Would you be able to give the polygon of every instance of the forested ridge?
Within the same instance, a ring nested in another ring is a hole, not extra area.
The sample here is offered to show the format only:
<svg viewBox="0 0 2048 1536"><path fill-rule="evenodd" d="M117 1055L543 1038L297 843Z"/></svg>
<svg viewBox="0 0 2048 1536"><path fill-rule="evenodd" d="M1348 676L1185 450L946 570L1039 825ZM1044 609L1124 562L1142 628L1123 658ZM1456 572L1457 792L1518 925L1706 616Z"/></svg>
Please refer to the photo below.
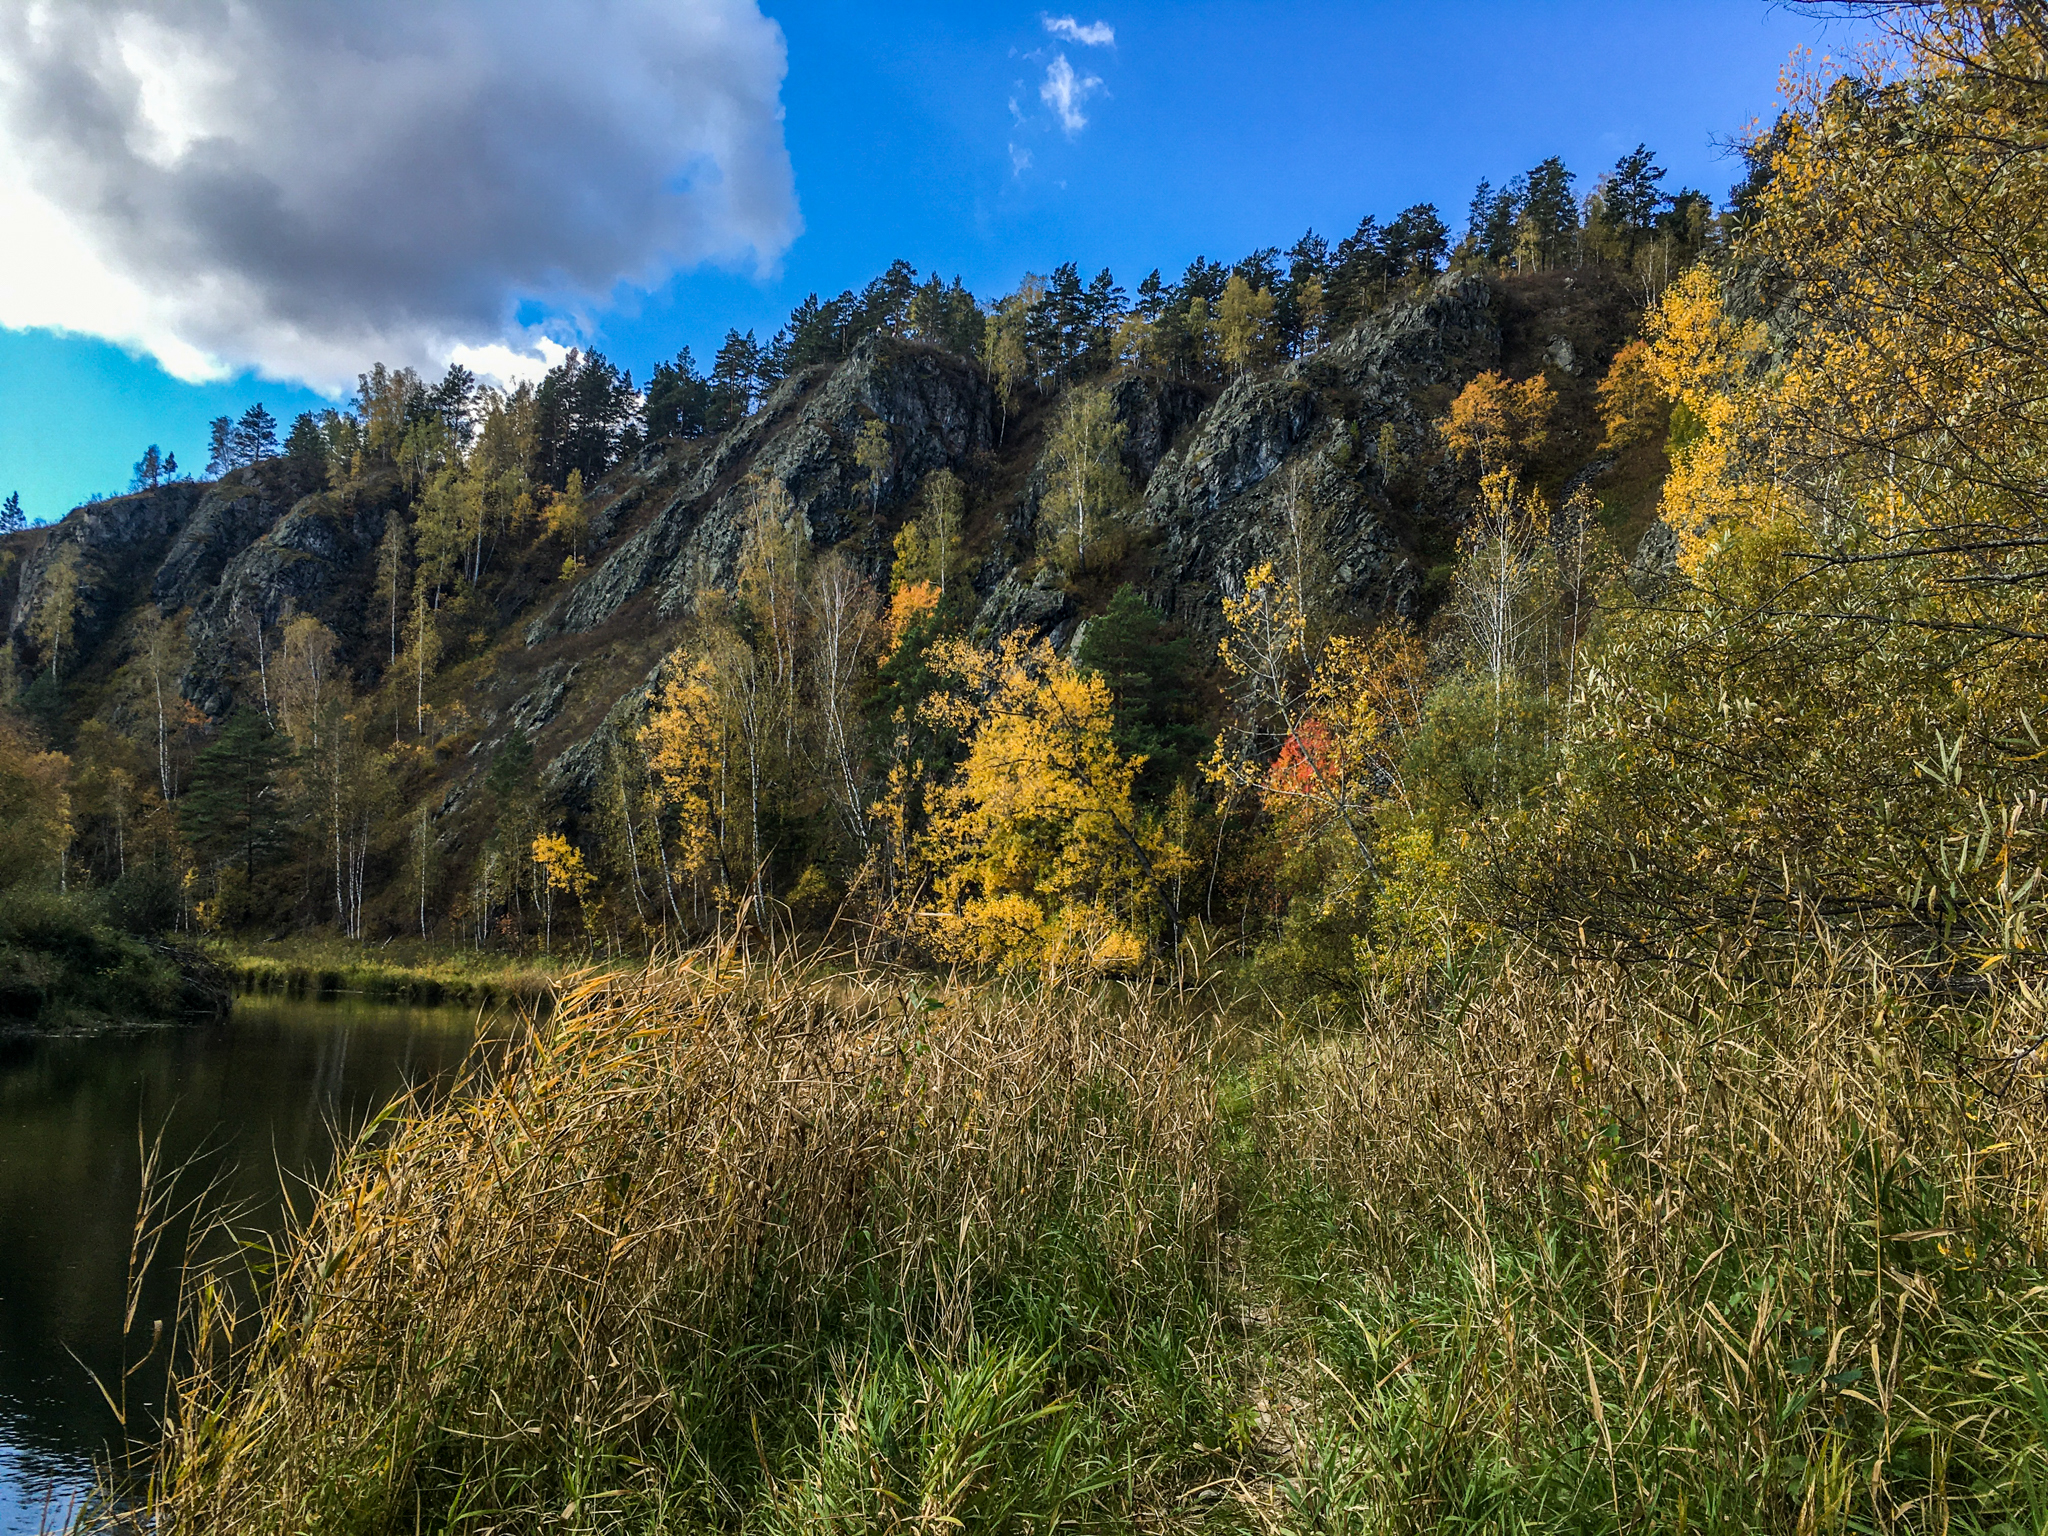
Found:
<svg viewBox="0 0 2048 1536"><path fill-rule="evenodd" d="M1195 920L1264 945L1327 877L1281 867L1293 797L1236 756L1284 757L1287 702L1221 666L1222 598L1277 558L1312 634L1290 667L1306 678L1323 644L1387 624L1451 633L1484 459L1446 433L1454 414L1511 385L1530 414L1517 451L1532 507L1568 500L1604 550L1634 552L1655 501L1664 407L1611 363L1672 277L1724 244L1727 221L1697 192L1664 193L1653 154L1639 148L1585 189L1556 159L1474 197L1461 239L1428 204L1356 229L1124 286L1070 262L992 302L899 263L861 290L804 302L770 340L732 332L705 374L686 349L639 387L599 353L573 353L536 385L493 391L456 366L437 382L374 365L348 406L277 423L260 404L215 423L204 482L150 446L129 491L9 539L10 691L21 741L62 753L66 829L40 866L71 889L148 890L154 916L188 931L381 939L402 931L483 948L676 942L740 920L823 929L837 917L903 951L984 960L1014 954L1109 966L1151 963ZM1332 823L1354 828L1387 786L1359 784ZM1623 408L1649 420L1625 443L1608 426Z"/></svg>

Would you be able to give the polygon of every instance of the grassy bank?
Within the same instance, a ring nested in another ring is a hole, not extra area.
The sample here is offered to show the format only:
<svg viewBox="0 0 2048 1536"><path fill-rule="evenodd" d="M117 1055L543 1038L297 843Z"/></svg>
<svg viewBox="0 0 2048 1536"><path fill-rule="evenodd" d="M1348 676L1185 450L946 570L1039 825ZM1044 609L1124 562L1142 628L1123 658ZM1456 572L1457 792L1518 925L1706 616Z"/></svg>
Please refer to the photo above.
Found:
<svg viewBox="0 0 2048 1536"><path fill-rule="evenodd" d="M1361 1027L1310 1030L1204 997L1130 989L943 988L918 976L724 973L706 963L584 985L504 1077L357 1152L286 1259L252 1344L234 1352L216 1287L184 1322L207 1368L185 1381L152 1496L162 1531L1201 1529L1317 1532L1443 1529L2040 1530L2048 1516L2048 1142L2038 1084L2011 1062L2030 1037L2020 1009L1959 1009L1824 975L1779 988L1523 966L1462 994L1382 1008Z"/></svg>
<svg viewBox="0 0 2048 1536"><path fill-rule="evenodd" d="M133 1024L193 1021L220 1017L229 1000L227 976L194 948L160 939L147 939L121 930L91 898L18 887L0 891L0 1030L44 1032Z"/></svg>
<svg viewBox="0 0 2048 1536"><path fill-rule="evenodd" d="M577 969L569 963L544 957L495 955L405 941L374 947L340 941L295 940L277 944L218 943L213 953L229 973L238 992L297 997L355 996L377 1001L427 1006L492 1006L511 1003L533 1006L547 1001L558 979Z"/></svg>

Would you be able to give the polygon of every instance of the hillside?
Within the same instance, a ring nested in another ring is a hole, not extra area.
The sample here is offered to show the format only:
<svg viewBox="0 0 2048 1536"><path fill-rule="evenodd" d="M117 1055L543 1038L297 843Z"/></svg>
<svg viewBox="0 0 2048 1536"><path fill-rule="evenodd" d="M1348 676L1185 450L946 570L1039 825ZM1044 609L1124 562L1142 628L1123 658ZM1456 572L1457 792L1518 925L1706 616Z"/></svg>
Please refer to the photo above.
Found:
<svg viewBox="0 0 2048 1536"><path fill-rule="evenodd" d="M464 890L492 826L478 808L489 767L517 731L530 738L542 791L573 834L590 809L611 737L639 723L664 658L686 638L704 592L737 594L746 496L764 478L785 489L812 551L842 550L878 589L889 586L892 544L932 472L949 469L964 485L970 633L985 645L1019 633L1061 647L1128 582L1206 657L1222 632L1221 600L1288 543L1290 506L1316 503L1332 622L1361 629L1387 613L1424 621L1441 601L1476 477L1446 454L1434 424L1462 388L1488 369L1553 382L1559 423L1531 476L1554 495L1590 487L1615 538L1633 550L1654 504L1655 470L1602 458L1593 387L1639 320L1621 273L1591 265L1577 272L1440 277L1387 303L1304 356L1215 381L1125 365L1071 383L1028 384L1006 410L982 361L884 331L867 336L844 361L797 368L729 430L640 446L589 488L583 569L565 577L559 542L492 537L482 572L439 613L436 668L414 689L400 600L379 591L378 550L392 524L418 520L419 489L397 464L326 468L285 453L204 484L176 483L82 507L56 525L11 537L17 557L0 586L24 703L61 746L96 726L150 741L160 686L190 707L168 727L167 757L193 757L239 702L272 712L270 661L295 617L318 619L357 698L387 697L401 803L424 809L440 888ZM1107 388L1130 490L1126 546L1112 562L1069 574L1040 553L1046 444L1074 390ZM367 937L419 923L401 836L365 854ZM77 554L70 652L54 670L37 631L67 550ZM316 874L272 911L272 925L332 923ZM855 458L863 426L887 428L890 459L875 482ZM137 636L180 628L171 672L142 655Z"/></svg>

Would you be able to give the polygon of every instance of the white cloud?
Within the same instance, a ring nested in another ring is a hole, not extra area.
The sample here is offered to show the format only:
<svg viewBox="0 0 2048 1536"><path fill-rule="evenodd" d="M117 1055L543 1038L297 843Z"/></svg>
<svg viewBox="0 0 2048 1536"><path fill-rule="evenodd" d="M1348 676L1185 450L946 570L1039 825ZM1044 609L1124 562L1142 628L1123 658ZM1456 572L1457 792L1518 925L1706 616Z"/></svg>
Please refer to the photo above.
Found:
<svg viewBox="0 0 2048 1536"><path fill-rule="evenodd" d="M1041 99L1053 112L1065 133L1071 137L1086 126L1087 119L1081 108L1088 98L1103 87L1103 81L1097 77L1077 74L1064 54L1060 52L1049 65L1039 91Z"/></svg>
<svg viewBox="0 0 2048 1536"><path fill-rule="evenodd" d="M530 350L523 351L504 343L490 343L482 346L460 345L450 351L446 361L460 364L488 383L510 389L522 382L538 382L548 370L566 358L569 348L545 336L537 336L532 339Z"/></svg>
<svg viewBox="0 0 2048 1536"><path fill-rule="evenodd" d="M604 304L620 284L655 286L677 268L703 262L773 264L801 228L782 127L783 36L751 0L438 0L296 0L261 6L229 0L0 0L0 326L53 328L99 336L150 354L181 378L212 378L246 367L336 390L372 359L434 367L458 355L477 371L510 380L552 356L513 315L523 299L575 314Z"/></svg>
<svg viewBox="0 0 2048 1536"><path fill-rule="evenodd" d="M1048 14L1041 17L1045 29L1048 33L1080 45L1095 47L1114 45L1115 35L1112 25L1100 20L1083 25L1072 15L1056 17Z"/></svg>
<svg viewBox="0 0 2048 1536"><path fill-rule="evenodd" d="M1034 157L1029 149L1012 142L1008 146L1014 176L1019 176L1031 166Z"/></svg>

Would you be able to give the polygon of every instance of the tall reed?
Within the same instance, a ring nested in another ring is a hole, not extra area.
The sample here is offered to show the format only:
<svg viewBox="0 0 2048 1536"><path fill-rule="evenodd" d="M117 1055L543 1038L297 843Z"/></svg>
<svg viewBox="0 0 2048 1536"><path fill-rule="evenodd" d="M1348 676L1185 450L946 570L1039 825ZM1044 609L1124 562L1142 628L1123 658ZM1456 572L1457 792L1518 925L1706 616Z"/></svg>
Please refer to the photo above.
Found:
<svg viewBox="0 0 2048 1536"><path fill-rule="evenodd" d="M2048 1106L2037 1074L2042 1009L2024 993L1963 1002L1832 964L1762 982L1519 958L1459 989L1316 1029L1145 987L961 986L903 974L740 969L715 956L581 987L501 1074L374 1133L346 1164L281 1264L260 1317L236 1320L221 1282L196 1288L190 1334L206 1367L184 1379L147 1509L162 1531L989 1531L1235 1529L1270 1533L1669 1530L2048 1531Z"/></svg>
<svg viewBox="0 0 2048 1536"><path fill-rule="evenodd" d="M1364 1028L1268 1055L1256 1089L1273 1148L1268 1260L1297 1322L1270 1395L1285 1404L1297 1465L1276 1505L1324 1530L1419 1530L1466 1522L1529 1529L2048 1530L2048 1113L2027 1050L2043 1030L2027 997L1964 1008L1885 981L1817 968L1779 986L1587 966L1558 973L1525 958L1448 1004L1386 1007Z"/></svg>
<svg viewBox="0 0 2048 1536"><path fill-rule="evenodd" d="M1176 1307L1197 1318L1213 1261L1218 1197L1204 1028L1193 1015L1141 990L960 989L890 973L838 976L741 969L713 957L580 986L502 1074L372 1134L342 1169L275 1278L252 1337L217 1279L197 1287L189 1337L205 1367L183 1381L148 1509L163 1531L696 1527L823 1498L946 1525L986 1505L1055 1507L1088 1482L1068 1419L1092 1413L1085 1329L1128 1329ZM851 1494L833 1481L839 1418L895 1403L887 1468ZM989 1308L1046 1305L1090 1314L1079 1331L1056 1320L1031 1347L982 1337Z"/></svg>

